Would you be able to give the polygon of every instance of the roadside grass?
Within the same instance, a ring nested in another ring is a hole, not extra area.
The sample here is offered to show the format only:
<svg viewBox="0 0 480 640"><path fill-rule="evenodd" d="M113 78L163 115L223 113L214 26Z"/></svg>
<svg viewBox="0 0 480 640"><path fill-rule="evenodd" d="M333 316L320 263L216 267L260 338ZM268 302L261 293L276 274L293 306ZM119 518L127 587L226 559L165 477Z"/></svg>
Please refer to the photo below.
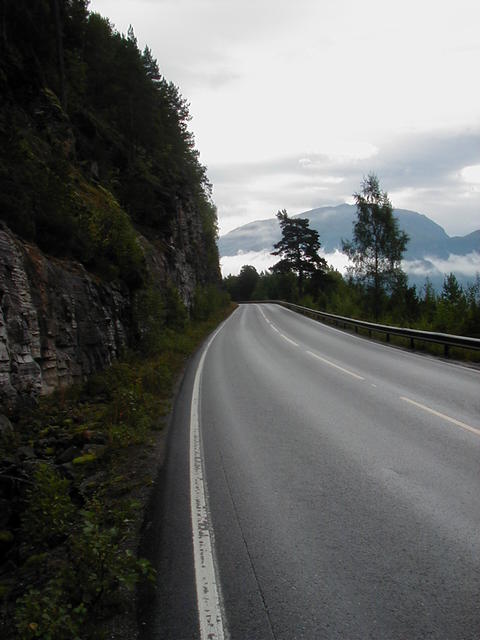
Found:
<svg viewBox="0 0 480 640"><path fill-rule="evenodd" d="M140 580L154 580L154 572L147 560L137 557L138 537L149 492L157 472L152 456L170 410L176 383L188 358L205 338L235 307L231 305L218 308L209 317L192 322L186 321L176 328L165 327L151 340L147 351L129 352L107 369L89 379L86 385L59 390L50 396L41 399L38 406L18 417L14 429L0 440L0 501L10 510L0 527L0 636L4 639L82 640L105 637L111 620L120 613L135 606L134 590Z"/></svg>

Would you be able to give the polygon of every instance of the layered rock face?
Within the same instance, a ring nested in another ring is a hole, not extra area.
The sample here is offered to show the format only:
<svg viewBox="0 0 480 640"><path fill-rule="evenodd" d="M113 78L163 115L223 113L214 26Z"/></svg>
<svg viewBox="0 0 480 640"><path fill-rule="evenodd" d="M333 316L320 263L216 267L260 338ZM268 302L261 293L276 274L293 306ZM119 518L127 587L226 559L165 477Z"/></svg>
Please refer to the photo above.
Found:
<svg viewBox="0 0 480 640"><path fill-rule="evenodd" d="M19 239L3 225L0 229L0 408L15 405L19 399L24 401L49 392L56 388L84 380L86 376L110 364L129 341L131 329L131 304L129 292L118 284L104 283L87 272L80 263L47 257L36 247Z"/></svg>
<svg viewBox="0 0 480 640"><path fill-rule="evenodd" d="M217 254L215 267L209 264L208 249L202 227L202 223L193 203L189 206L177 205L174 219L171 224L169 235L165 237L154 229L141 228L142 234L138 233L138 239L142 248L151 281L160 289L172 284L177 290L186 308L190 310L193 305L196 288L211 283L220 284L221 277Z"/></svg>

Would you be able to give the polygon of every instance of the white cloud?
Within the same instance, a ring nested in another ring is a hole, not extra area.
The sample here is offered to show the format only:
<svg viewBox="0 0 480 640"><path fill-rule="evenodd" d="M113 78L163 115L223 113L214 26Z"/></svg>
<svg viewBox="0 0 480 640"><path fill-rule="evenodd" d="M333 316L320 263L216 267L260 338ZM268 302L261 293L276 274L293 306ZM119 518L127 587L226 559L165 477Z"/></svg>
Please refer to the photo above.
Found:
<svg viewBox="0 0 480 640"><path fill-rule="evenodd" d="M463 191L460 196L464 201L467 200L478 202L480 191L480 165L471 165L463 168L460 173L463 180L466 184L467 190Z"/></svg>
<svg viewBox="0 0 480 640"><path fill-rule="evenodd" d="M450 254L448 259L426 256L423 260L403 261L402 267L408 276L422 279L428 277L435 278L453 272L459 277L473 281L480 272L480 253L474 252L464 256ZM265 249L260 251L243 252L239 251L235 256L225 256L221 258L221 269L223 277L239 274L242 266L249 265L254 266L258 272L267 271L278 259ZM328 264L345 275L349 261L346 255L336 249L335 252L327 254L322 252Z"/></svg>
<svg viewBox="0 0 480 640"><path fill-rule="evenodd" d="M461 256L453 254L449 255L448 259L442 259L437 257L427 256L422 260L407 261L403 261L402 266L405 272L410 276L431 277L447 274L453 272L458 276L473 280L480 271L480 253L476 252L469 253L471 254Z"/></svg>
<svg viewBox="0 0 480 640"><path fill-rule="evenodd" d="M480 65L478 34L480 7L478 0L458 0L454 3L435 0L404 0L398 4L381 0L243 0L92 0L90 8L108 15L123 33L132 22L141 47L148 42L165 76L177 84L191 103L192 127L203 162L210 168L222 233L242 223L274 214L277 209L285 207L295 213L323 205L346 201L359 187L363 174L373 169L379 176L383 187L395 196L394 206L414 209L432 217L451 234L463 234L478 228L480 185L472 170L479 162L480 93L476 79ZM257 172L262 164L274 173L275 179ZM287 157L292 167L274 165ZM235 176L234 165L243 170Z"/></svg>
<svg viewBox="0 0 480 640"><path fill-rule="evenodd" d="M450 254L447 260L443 260L435 257L426 257L426 260L430 261L437 270L442 273L448 273L452 272L468 276L474 276L478 273L480 273L480 252L473 252L469 254L462 256Z"/></svg>
<svg viewBox="0 0 480 640"><path fill-rule="evenodd" d="M408 274L414 276L424 277L436 275L439 273L438 271L432 263L426 260L416 260L412 261L403 261L402 266L403 270Z"/></svg>
<svg viewBox="0 0 480 640"><path fill-rule="evenodd" d="M223 277L230 275L238 275L243 265L250 265L255 267L258 272L266 271L278 261L278 256L272 256L269 250L263 249L264 250L246 252L240 251L235 255L222 257L220 261L221 265L221 269ZM342 273L345 273L348 262L347 256L335 249L335 252L330 254L320 252L322 256L326 259L327 263Z"/></svg>
<svg viewBox="0 0 480 640"><path fill-rule="evenodd" d="M341 273L345 274L348 266L350 262L346 255L338 250L333 251L335 252L329 254L323 253L323 257L326 259L327 263Z"/></svg>
<svg viewBox="0 0 480 640"><path fill-rule="evenodd" d="M243 265L250 265L255 267L258 272L266 271L278 261L278 257L272 255L266 250L256 252L245 252L239 251L236 255L230 256L225 256L220 259L221 270L223 278L229 275L238 275Z"/></svg>
<svg viewBox="0 0 480 640"><path fill-rule="evenodd" d="M475 165L464 167L461 171L461 175L464 181L468 183L480 184L480 163L479 165Z"/></svg>

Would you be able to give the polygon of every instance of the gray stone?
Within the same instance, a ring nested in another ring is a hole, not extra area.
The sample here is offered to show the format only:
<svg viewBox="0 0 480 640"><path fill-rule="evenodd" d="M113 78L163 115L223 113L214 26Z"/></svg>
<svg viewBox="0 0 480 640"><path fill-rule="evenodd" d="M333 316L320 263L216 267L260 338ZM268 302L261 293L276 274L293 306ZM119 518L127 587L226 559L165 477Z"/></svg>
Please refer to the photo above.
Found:
<svg viewBox="0 0 480 640"><path fill-rule="evenodd" d="M35 453L32 447L28 446L22 446L17 449L17 453L18 457L22 460L25 460L35 458Z"/></svg>
<svg viewBox="0 0 480 640"><path fill-rule="evenodd" d="M59 472L66 478L69 480L74 480L76 476L76 471L75 467L72 462L68 462L63 464L58 467Z"/></svg>
<svg viewBox="0 0 480 640"><path fill-rule="evenodd" d="M94 454L96 458L99 458L103 456L105 452L107 447L105 445L99 444L86 444L82 449L82 455L90 454Z"/></svg>
<svg viewBox="0 0 480 640"><path fill-rule="evenodd" d="M62 464L70 462L75 458L81 455L81 450L75 446L71 446L61 453L56 459L58 464Z"/></svg>

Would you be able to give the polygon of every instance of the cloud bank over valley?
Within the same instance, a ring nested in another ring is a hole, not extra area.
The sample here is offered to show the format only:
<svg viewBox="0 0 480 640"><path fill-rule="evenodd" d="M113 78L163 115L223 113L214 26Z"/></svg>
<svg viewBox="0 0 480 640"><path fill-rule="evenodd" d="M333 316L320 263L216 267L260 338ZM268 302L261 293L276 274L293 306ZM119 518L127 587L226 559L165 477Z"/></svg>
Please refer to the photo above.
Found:
<svg viewBox="0 0 480 640"><path fill-rule="evenodd" d="M412 283L422 284L428 276L436 286L441 286L445 274L452 272L464 283L473 281L480 272L480 229L464 236L449 236L442 227L426 216L411 210L395 209L394 214L398 220L400 228L406 232L409 238L402 266ZM250 264L260 272L266 270L276 262L278 258L270 254L274 245L280 238L280 229L276 218L269 218L246 224L220 237L219 244L222 271L223 275L238 274L243 265ZM341 250L342 241L351 239L353 223L356 218L356 207L345 203L334 207L322 207L303 212L298 215L309 219L311 227L318 231L322 245L321 252L329 264L342 273L346 273L349 262Z"/></svg>

